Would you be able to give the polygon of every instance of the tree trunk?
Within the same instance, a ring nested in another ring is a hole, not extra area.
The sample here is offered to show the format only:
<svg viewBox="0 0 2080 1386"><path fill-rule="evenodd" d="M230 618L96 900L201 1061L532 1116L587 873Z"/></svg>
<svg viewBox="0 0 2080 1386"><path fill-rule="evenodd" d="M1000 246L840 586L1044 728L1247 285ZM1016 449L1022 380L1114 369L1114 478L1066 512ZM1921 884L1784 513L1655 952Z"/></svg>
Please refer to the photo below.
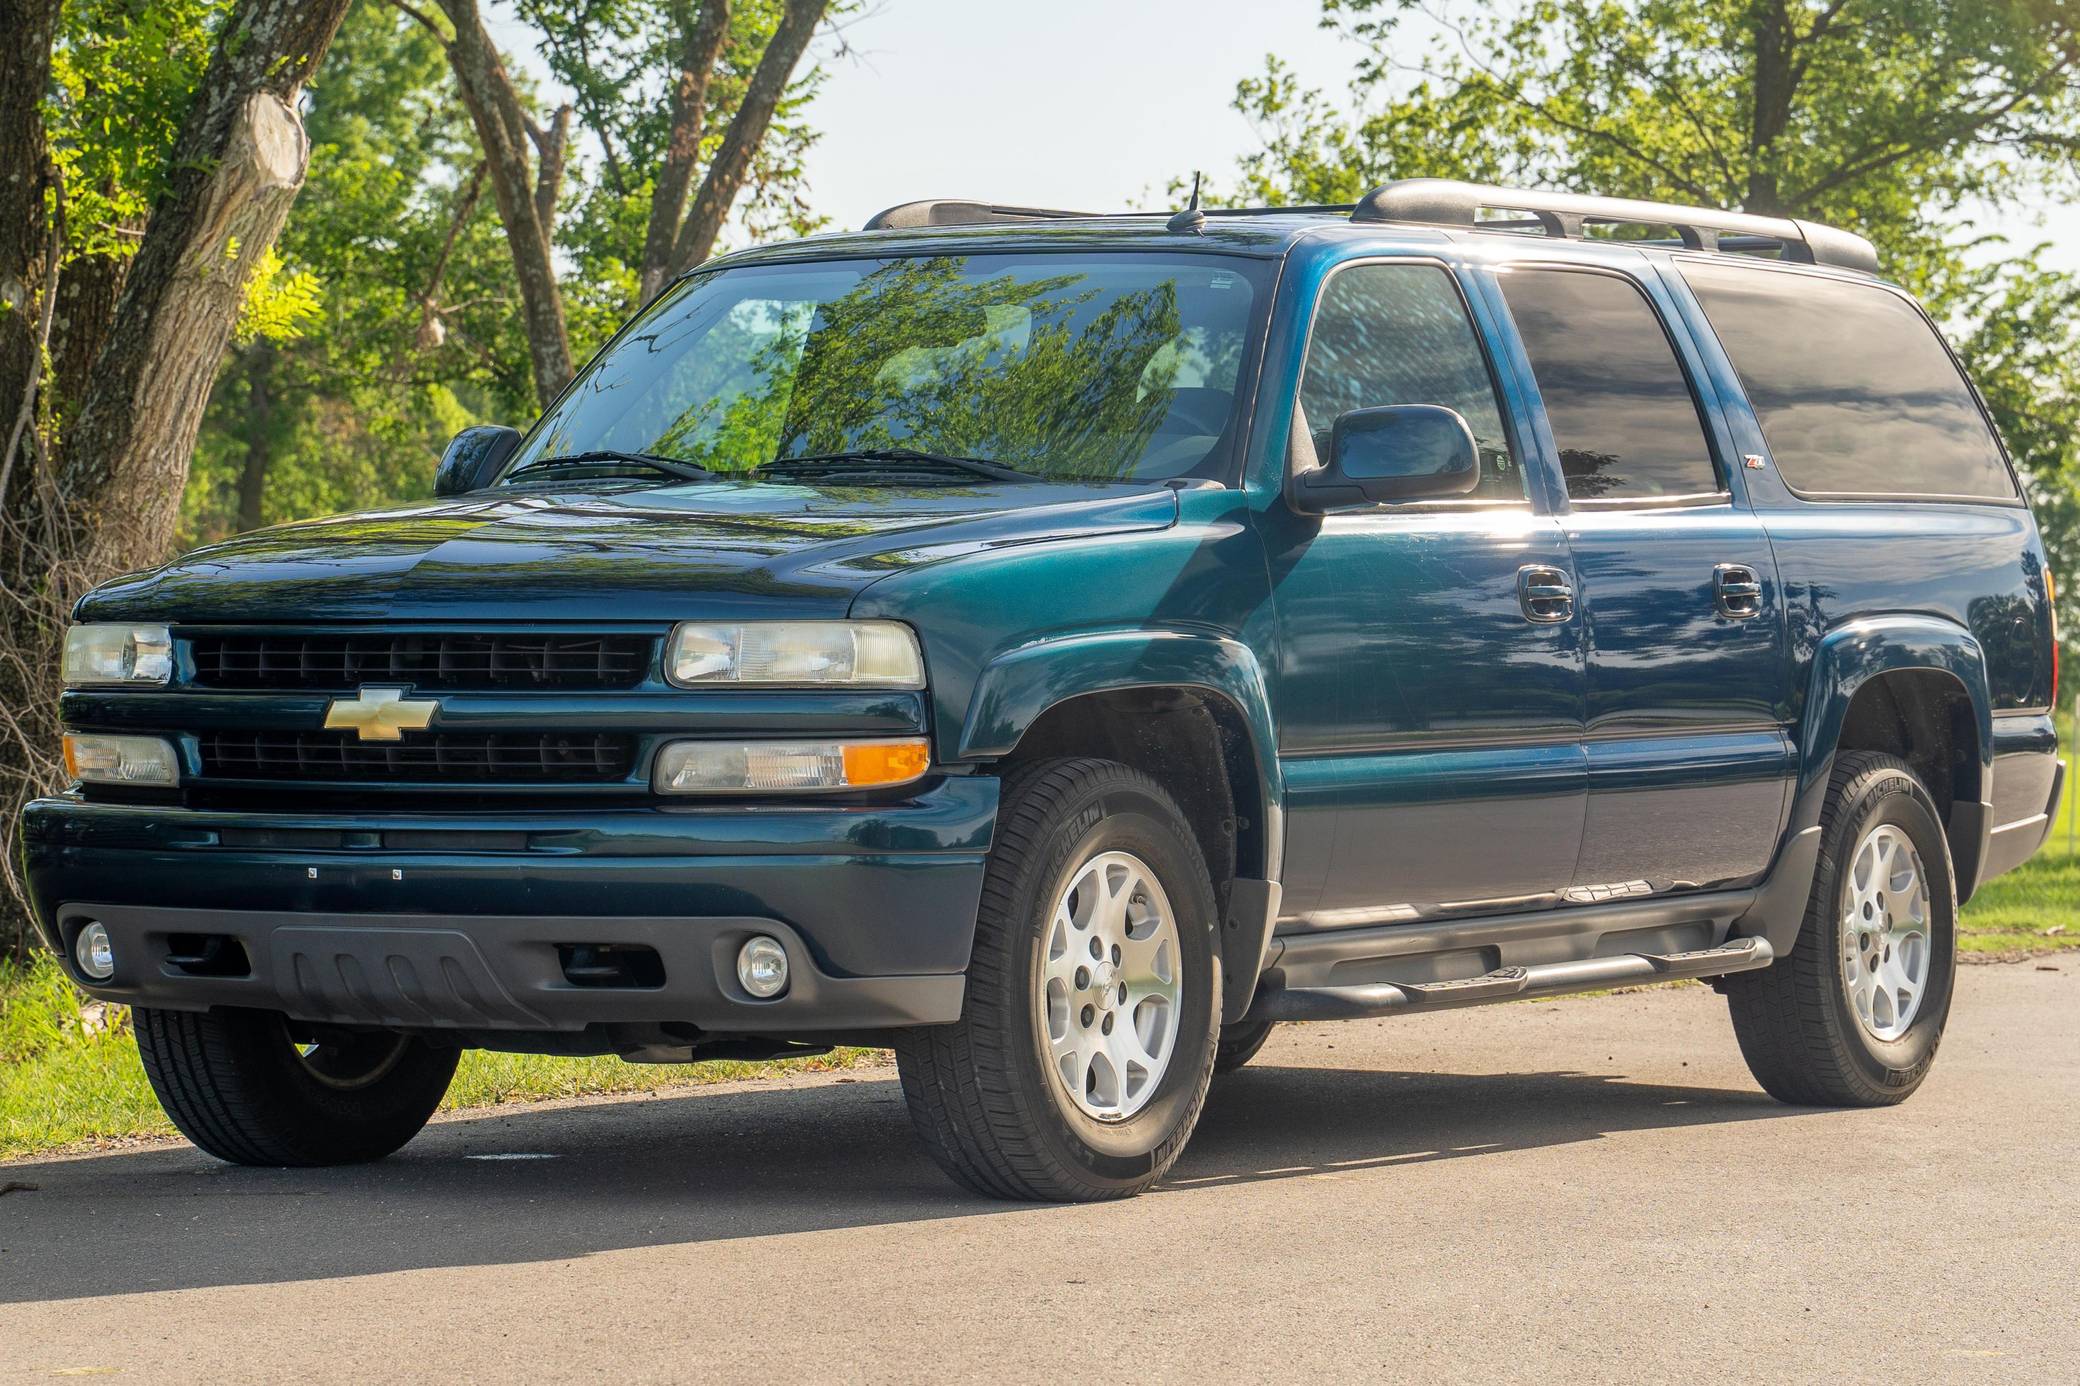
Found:
<svg viewBox="0 0 2080 1386"><path fill-rule="evenodd" d="M731 18L730 0L707 0L701 6L697 20L686 32L683 53L670 101L667 145L652 195L640 274L640 302L647 304L670 278L675 239L683 216L702 137L708 86L728 35Z"/></svg>
<svg viewBox="0 0 2080 1386"><path fill-rule="evenodd" d="M295 105L343 17L348 0L237 0L225 21L166 164L168 176L105 324L68 322L68 336L102 341L76 400L68 399L54 453L56 474L25 481L20 467L8 493L6 541L0 547L0 721L0 886L0 938L25 936L26 909L15 874L18 801L58 782L55 678L67 611L79 592L112 576L162 560L172 541L191 454L209 392L236 321L250 269L274 242L304 175L308 146ZM47 82L52 26L25 27L19 5L0 0L1 120L0 147L11 159L42 148L41 120L25 121L14 110L19 94L40 97ZM0 227L0 279L21 274L19 217ZM0 207L15 214L16 182L0 174ZM38 228L48 241L40 191L34 202ZM93 294L77 300L85 313Z"/></svg>
<svg viewBox="0 0 2080 1386"><path fill-rule="evenodd" d="M247 368L248 393L244 419L247 446L241 467L238 491L237 530L243 533L260 528L264 522L263 509L267 477L274 444L275 400L273 390L273 376L278 352L273 344L265 339L255 342L249 350Z"/></svg>
<svg viewBox="0 0 2080 1386"><path fill-rule="evenodd" d="M1751 19L1755 47L1752 94L1754 105L1748 140L1748 178L1742 209L1756 215L1780 215L1784 212L1774 160L1774 145L1788 127L1794 94L1792 67L1794 39L1785 0L1756 0Z"/></svg>
<svg viewBox="0 0 2080 1386"><path fill-rule="evenodd" d="M539 132L528 118L502 60L481 19L476 0L438 0L455 31L446 48L461 97L477 131L512 258L523 311L538 402L545 407L574 374L565 318L553 256L552 234L556 197L560 184L569 117L568 107L559 112L549 132ZM541 145L541 175L537 179L529 152L530 141Z"/></svg>
<svg viewBox="0 0 2080 1386"><path fill-rule="evenodd" d="M730 210L749 173L752 159L763 143L774 115L828 5L828 0L787 0L785 13L756 68L745 95L704 178L692 210L678 234L671 261L671 274L683 273L709 257Z"/></svg>
<svg viewBox="0 0 2080 1386"><path fill-rule="evenodd" d="M17 425L26 410L33 409L42 374L41 324L53 246L45 200L57 174L48 157L42 106L50 76L52 44L59 7L57 0L0 0L0 139L0 265L0 450L0 513L15 515L13 491L27 480L28 468L15 468L16 452L34 444Z"/></svg>

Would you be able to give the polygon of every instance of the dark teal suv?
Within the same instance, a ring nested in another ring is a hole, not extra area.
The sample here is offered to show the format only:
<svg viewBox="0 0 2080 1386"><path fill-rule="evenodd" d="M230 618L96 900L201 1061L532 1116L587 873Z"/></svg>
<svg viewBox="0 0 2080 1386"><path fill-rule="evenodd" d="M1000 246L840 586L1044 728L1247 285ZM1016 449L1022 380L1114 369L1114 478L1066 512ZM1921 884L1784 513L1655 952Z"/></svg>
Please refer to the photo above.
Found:
<svg viewBox="0 0 2080 1386"><path fill-rule="evenodd" d="M1182 1151L1215 1074L1247 1062L1276 1022L1387 1016L1650 980L1712 978L1760 1084L1785 1101L1858 1106L1901 1101L1927 1074L1951 1004L1959 902L2040 846L2059 787L2051 578L2033 519L1984 406L1933 327L1855 235L1796 221L1425 180L1387 184L1352 207L1093 216L940 201L895 207L858 233L728 255L681 279L618 335L530 430L469 429L442 459L435 501L252 533L102 587L81 602L66 650L69 792L27 808L26 863L46 937L91 995L133 1005L146 1068L173 1121L203 1149L238 1163L323 1164L384 1156L422 1127L467 1046L675 1062L890 1044L924 1145L963 1184L996 1196L1096 1200L1146 1189Z"/></svg>

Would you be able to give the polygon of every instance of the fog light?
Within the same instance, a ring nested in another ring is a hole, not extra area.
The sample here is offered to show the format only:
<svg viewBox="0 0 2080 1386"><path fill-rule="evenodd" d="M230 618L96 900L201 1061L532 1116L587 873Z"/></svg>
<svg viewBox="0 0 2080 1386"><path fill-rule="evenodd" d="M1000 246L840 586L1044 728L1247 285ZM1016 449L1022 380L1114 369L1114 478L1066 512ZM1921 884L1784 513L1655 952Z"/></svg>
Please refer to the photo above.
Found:
<svg viewBox="0 0 2080 1386"><path fill-rule="evenodd" d="M737 961L737 977L747 993L757 999L769 999L777 996L786 989L788 982L788 959L783 946L770 936L755 936L746 942L740 950Z"/></svg>
<svg viewBox="0 0 2080 1386"><path fill-rule="evenodd" d="M90 921L82 927L75 941L75 956L82 973L92 981L107 981L113 976L114 968L112 941L104 925L98 921Z"/></svg>

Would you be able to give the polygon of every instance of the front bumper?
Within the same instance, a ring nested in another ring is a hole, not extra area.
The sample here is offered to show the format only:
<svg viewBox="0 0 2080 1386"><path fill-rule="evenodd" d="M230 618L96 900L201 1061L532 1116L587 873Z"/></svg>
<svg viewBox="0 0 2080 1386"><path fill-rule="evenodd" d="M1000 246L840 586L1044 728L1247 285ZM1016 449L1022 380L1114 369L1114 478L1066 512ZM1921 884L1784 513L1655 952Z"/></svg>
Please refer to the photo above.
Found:
<svg viewBox="0 0 2080 1386"><path fill-rule="evenodd" d="M24 856L40 929L85 990L99 999L169 1009L259 1007L307 1021L481 1031L572 1031L603 1024L669 1022L719 1034L808 1035L957 1020L999 783L979 775L931 780L901 801L881 804L696 805L460 814L416 812L251 813L88 802L76 795L36 801L24 811ZM576 986L566 977L558 948L580 943L653 948L664 967L661 987ZM755 1001L735 983L734 951L754 932L778 937L790 953L792 983L779 999ZM100 919L115 940L116 974L105 984L78 975L70 945L87 919ZM171 960L192 951L193 934L235 938L250 969L242 975L197 975Z"/></svg>

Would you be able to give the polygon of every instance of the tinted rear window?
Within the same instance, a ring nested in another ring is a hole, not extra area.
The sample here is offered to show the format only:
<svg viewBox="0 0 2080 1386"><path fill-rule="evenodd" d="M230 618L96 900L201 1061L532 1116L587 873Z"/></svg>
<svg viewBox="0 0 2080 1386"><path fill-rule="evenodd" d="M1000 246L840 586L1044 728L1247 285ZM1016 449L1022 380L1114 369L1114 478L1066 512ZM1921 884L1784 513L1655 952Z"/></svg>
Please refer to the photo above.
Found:
<svg viewBox="0 0 2080 1386"><path fill-rule="evenodd" d="M1625 501L1716 493L1720 486L1696 402L1664 328L1649 301L1630 280L1601 273L1518 267L1501 276L1502 287L1534 374L1560 458L1570 498L1579 501Z"/></svg>
<svg viewBox="0 0 2080 1386"><path fill-rule="evenodd" d="M1967 384L1926 318L1905 299L1877 285L1716 264L1685 263L1681 269L1733 363L1757 415L1776 465L1788 483L1802 492L2016 499L2017 493L1994 436Z"/></svg>

